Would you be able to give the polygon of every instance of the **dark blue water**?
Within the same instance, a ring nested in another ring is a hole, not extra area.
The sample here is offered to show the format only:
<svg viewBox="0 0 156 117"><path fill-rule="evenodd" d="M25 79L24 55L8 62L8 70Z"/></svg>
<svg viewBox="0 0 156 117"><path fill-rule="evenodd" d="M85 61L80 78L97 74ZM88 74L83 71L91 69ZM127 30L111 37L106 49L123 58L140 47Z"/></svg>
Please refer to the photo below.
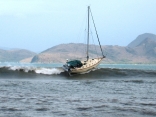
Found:
<svg viewBox="0 0 156 117"><path fill-rule="evenodd" d="M100 65L100 68L87 74L73 76L69 76L60 68L62 64L30 64L8 63L1 63L0 72L0 117L66 117L156 117L156 65Z"/></svg>

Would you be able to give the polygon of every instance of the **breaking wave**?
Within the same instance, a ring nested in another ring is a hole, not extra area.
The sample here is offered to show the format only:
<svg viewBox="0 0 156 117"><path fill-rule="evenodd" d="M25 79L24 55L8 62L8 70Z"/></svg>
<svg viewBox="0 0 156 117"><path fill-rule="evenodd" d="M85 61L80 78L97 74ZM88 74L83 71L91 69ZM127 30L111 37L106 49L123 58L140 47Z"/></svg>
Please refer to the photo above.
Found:
<svg viewBox="0 0 156 117"><path fill-rule="evenodd" d="M59 74L63 71L61 69L53 68L43 68L29 67L14 66L10 66L12 67L2 67L1 69L5 70L6 71L13 71L28 72L33 72L39 74L45 74L50 75L55 74Z"/></svg>
<svg viewBox="0 0 156 117"><path fill-rule="evenodd" d="M5 77L10 78L10 77L13 78L11 77L20 78L25 78L40 77L38 76L42 77L46 75L46 76L57 75L61 73L62 72L64 72L62 68L52 68L36 67L31 67L25 66L27 67L19 66L2 66L4 67L0 67L0 78L7 78Z"/></svg>
<svg viewBox="0 0 156 117"><path fill-rule="evenodd" d="M4 67L0 67L0 78L43 78L47 77L51 78L55 77L56 78L60 77L67 78L89 78L93 79L109 78L115 78L120 77L118 78L127 77L133 78L138 77L156 77L156 71L154 70L144 70L132 69L128 69L110 68L101 68L95 69L91 71L84 74L72 75L74 76L69 77L67 73L60 67L52 68L40 67L36 67L24 66L26 67L20 66L2 66Z"/></svg>

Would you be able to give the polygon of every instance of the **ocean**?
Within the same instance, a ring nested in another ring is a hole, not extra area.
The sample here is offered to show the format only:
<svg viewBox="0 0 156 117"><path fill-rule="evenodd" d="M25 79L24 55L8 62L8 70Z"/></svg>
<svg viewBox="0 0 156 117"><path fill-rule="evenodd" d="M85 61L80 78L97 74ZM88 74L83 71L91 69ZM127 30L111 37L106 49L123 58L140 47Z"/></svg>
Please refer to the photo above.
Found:
<svg viewBox="0 0 156 117"><path fill-rule="evenodd" d="M62 70L62 64L32 64L10 63L0 63L0 117L155 117L156 115L156 65L150 64L103 64L99 65L97 69L85 74L82 74L70 76Z"/></svg>

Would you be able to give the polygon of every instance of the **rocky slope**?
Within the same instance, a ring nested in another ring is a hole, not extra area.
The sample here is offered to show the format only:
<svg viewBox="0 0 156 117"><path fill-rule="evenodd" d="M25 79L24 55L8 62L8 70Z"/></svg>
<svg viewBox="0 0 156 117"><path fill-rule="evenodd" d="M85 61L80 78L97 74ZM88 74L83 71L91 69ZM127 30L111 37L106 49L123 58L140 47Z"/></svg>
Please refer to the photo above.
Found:
<svg viewBox="0 0 156 117"><path fill-rule="evenodd" d="M35 53L27 50L21 49L16 49L6 50L0 49L0 62L18 62L23 59L35 56L37 54Z"/></svg>
<svg viewBox="0 0 156 117"><path fill-rule="evenodd" d="M132 42L126 47L118 46L102 46L105 56L106 54L106 59L103 60L103 63L156 63L156 39L154 34L145 33L145 34L140 35ZM86 57L85 53L86 49L86 45L84 44L79 44L72 43L68 44L61 44L48 49L33 57L32 61L30 62L49 63L55 63L60 62L64 63L66 60L70 58L71 59L82 58ZM91 45L90 48L90 57L96 57L101 56L101 54L99 46Z"/></svg>
<svg viewBox="0 0 156 117"><path fill-rule="evenodd" d="M154 34L149 33L145 33L138 36L138 37L129 44L128 43L128 47L133 48L137 46L141 43L146 39L150 39L154 41L156 41L156 35Z"/></svg>

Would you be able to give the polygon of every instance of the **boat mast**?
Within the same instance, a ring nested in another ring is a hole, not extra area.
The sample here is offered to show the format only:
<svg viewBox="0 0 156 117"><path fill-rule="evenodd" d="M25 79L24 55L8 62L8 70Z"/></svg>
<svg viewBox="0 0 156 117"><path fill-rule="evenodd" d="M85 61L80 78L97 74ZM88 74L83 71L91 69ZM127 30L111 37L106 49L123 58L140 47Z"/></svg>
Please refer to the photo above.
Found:
<svg viewBox="0 0 156 117"><path fill-rule="evenodd" d="M89 58L89 14L90 6L88 6L88 32L87 45L87 62Z"/></svg>

